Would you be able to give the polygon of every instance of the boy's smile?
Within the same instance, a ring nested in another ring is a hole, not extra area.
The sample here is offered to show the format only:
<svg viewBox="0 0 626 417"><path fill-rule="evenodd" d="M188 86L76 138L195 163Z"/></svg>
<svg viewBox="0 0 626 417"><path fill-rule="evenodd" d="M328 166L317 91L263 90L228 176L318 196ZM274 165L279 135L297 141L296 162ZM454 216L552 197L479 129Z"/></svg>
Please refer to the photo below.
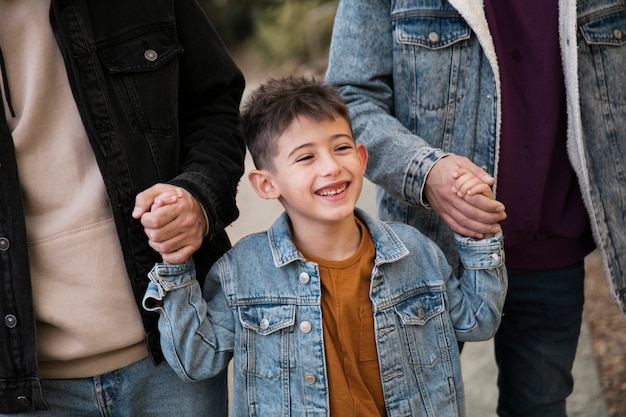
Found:
<svg viewBox="0 0 626 417"><path fill-rule="evenodd" d="M337 189L328 189L322 190L318 192L318 195L325 196L330 196L339 194L345 191L345 190L347 186L345 183L343 186Z"/></svg>

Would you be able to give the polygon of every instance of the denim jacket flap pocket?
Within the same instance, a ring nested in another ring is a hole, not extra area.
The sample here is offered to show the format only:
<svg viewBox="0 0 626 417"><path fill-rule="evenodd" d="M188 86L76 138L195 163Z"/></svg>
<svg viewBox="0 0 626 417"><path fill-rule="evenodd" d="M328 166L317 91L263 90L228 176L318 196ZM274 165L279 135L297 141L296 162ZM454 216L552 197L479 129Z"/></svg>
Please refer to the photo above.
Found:
<svg viewBox="0 0 626 417"><path fill-rule="evenodd" d="M161 67L174 57L182 53L183 49L177 39L174 30L160 31L150 32L101 49L99 52L99 56L105 66L112 73L120 73L149 71L157 69Z"/></svg>
<svg viewBox="0 0 626 417"><path fill-rule="evenodd" d="M580 27L581 32L587 44L620 46L626 44L626 10L620 10L620 11L593 18L581 24Z"/></svg>
<svg viewBox="0 0 626 417"><path fill-rule="evenodd" d="M239 307L239 316L243 327L251 330L261 335L268 335L285 328L292 327L295 322L295 305L271 305L261 304L259 305L251 305Z"/></svg>
<svg viewBox="0 0 626 417"><path fill-rule="evenodd" d="M423 326L432 318L444 312L445 306L443 292L439 291L431 291L421 293L396 305L396 311L404 325L412 325Z"/></svg>
<svg viewBox="0 0 626 417"><path fill-rule="evenodd" d="M470 38L471 34L471 30L465 21L459 16L434 16L421 15L417 16L409 16L396 20L396 33L397 39L400 44L407 44L421 46L430 49L440 49L448 47L456 43Z"/></svg>

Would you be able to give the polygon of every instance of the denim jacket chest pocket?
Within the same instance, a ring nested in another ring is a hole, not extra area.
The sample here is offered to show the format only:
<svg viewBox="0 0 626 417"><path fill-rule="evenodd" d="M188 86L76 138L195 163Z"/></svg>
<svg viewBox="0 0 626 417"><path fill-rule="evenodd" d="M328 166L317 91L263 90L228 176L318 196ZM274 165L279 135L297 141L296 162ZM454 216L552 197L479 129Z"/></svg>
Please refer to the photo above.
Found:
<svg viewBox="0 0 626 417"><path fill-rule="evenodd" d="M99 49L98 55L109 76L107 80L125 112L134 131L169 135L176 134L178 109L177 104L179 63L177 57L184 51L177 39L175 31L171 30L150 31L131 38L111 43Z"/></svg>
<svg viewBox="0 0 626 417"><path fill-rule="evenodd" d="M258 305L247 305L238 307L239 319L243 328L243 332L239 341L240 346L236 348L240 351L242 359L241 363L242 371L263 379L272 379L280 377L283 373L287 372L295 366L295 352L294 327L296 310L295 305L275 305L262 304Z"/></svg>
<svg viewBox="0 0 626 417"><path fill-rule="evenodd" d="M449 105L462 99L466 93L467 68L469 64L469 55L465 52L467 40L471 37L470 28L455 10L447 12L414 10L392 15L394 36L395 70L400 78L414 84L407 86L407 94L412 94L417 101L417 112L436 112L444 109ZM450 71L441 71L449 67Z"/></svg>
<svg viewBox="0 0 626 417"><path fill-rule="evenodd" d="M422 292L396 305L395 310L403 330L402 334L405 339L400 341L407 348L408 359L412 366L425 367L436 367L442 354L447 351L450 343L448 335L453 331L445 310L445 299L443 290L439 291Z"/></svg>
<svg viewBox="0 0 626 417"><path fill-rule="evenodd" d="M596 92L595 99L601 101L608 102L622 107L622 114L626 109L626 90L623 86L626 82L626 74L622 69L624 62L624 48L626 48L626 8L621 8L617 11L610 9L608 14L597 14L592 18L579 23L580 34L588 48L580 52L582 56L589 54L591 59L582 61L593 63L594 67L590 69L590 74L595 74L597 78L587 77L581 77L580 84L591 83L605 87L590 89Z"/></svg>

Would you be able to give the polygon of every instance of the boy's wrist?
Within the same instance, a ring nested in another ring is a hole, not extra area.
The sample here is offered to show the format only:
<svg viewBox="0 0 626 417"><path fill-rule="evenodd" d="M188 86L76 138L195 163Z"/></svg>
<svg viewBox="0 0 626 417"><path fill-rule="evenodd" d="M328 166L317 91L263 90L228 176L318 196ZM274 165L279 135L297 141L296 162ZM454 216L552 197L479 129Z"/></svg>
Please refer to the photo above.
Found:
<svg viewBox="0 0 626 417"><path fill-rule="evenodd" d="M505 258L502 232L499 232L492 237L477 240L473 238L462 236L455 233L455 241L464 267L468 269L483 269L500 267L504 265Z"/></svg>
<svg viewBox="0 0 626 417"><path fill-rule="evenodd" d="M196 280L196 274L195 265L191 257L188 261L179 264L161 263L157 263L148 274L150 281L158 287L159 293L162 298L166 292L172 291L189 285Z"/></svg>

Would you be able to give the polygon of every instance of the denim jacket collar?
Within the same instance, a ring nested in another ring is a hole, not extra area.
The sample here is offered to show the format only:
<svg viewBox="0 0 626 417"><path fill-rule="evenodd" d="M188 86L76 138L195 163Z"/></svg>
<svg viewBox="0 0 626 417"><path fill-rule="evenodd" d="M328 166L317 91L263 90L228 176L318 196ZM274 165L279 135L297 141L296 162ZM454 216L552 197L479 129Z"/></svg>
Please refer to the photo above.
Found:
<svg viewBox="0 0 626 417"><path fill-rule="evenodd" d="M381 264L394 262L408 255L409 251L399 238L387 224L376 221L364 211L355 207L355 215L366 224L376 246L375 266L380 266ZM269 229L267 234L275 266L280 267L284 266L294 261L306 261L303 255L296 247L291 238L290 227L290 222L286 212L283 212L280 216Z"/></svg>

